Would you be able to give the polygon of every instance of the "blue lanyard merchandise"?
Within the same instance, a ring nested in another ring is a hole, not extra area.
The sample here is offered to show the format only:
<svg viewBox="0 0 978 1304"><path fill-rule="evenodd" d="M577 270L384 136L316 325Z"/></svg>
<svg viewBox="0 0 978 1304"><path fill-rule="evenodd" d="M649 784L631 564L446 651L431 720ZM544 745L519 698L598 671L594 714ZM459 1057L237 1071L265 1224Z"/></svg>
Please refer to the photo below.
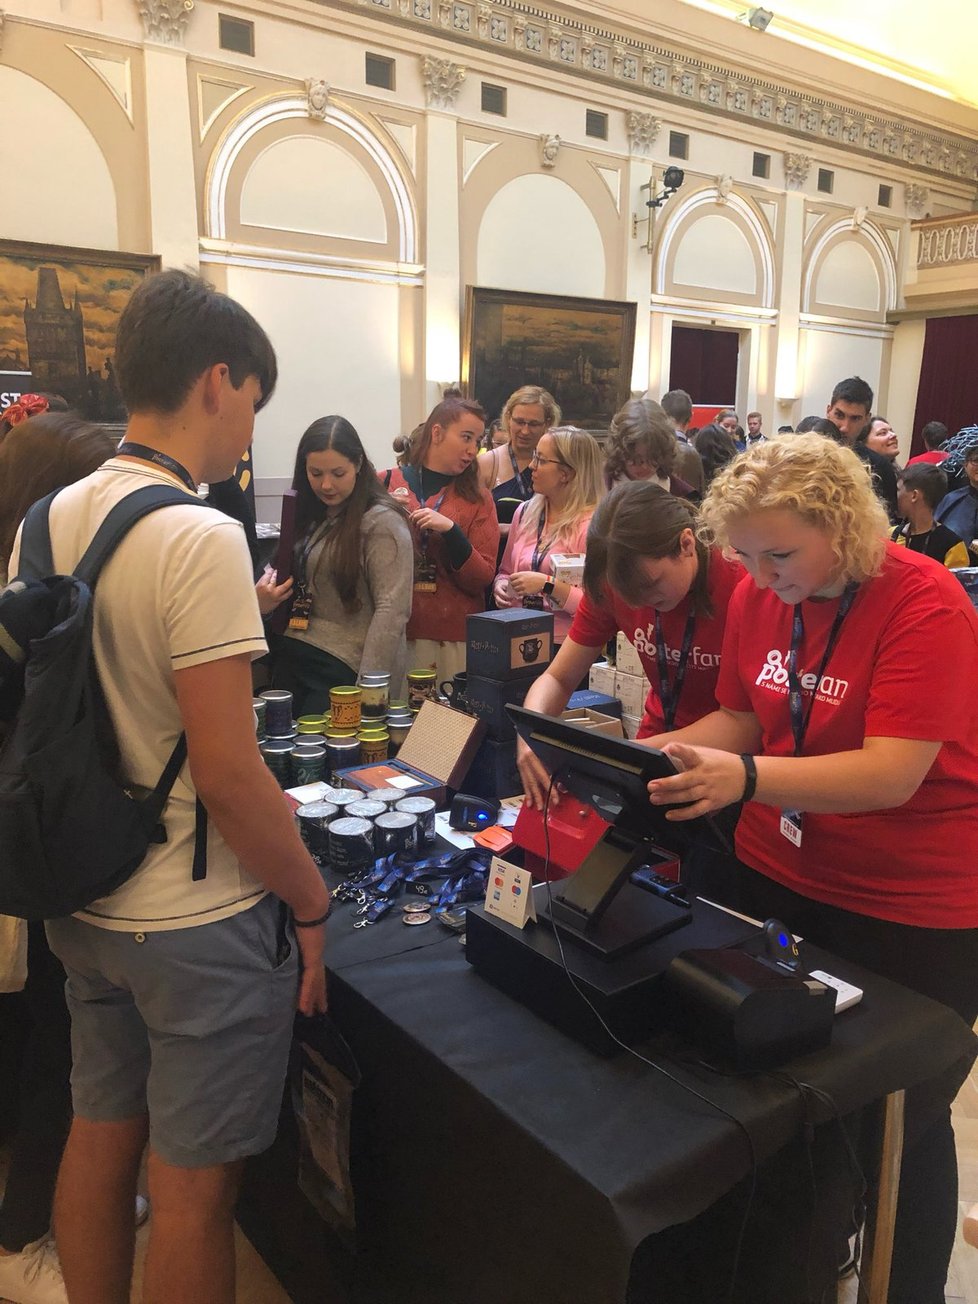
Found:
<svg viewBox="0 0 978 1304"><path fill-rule="evenodd" d="M804 622L801 603L795 605L792 623L792 632L788 660L788 700L791 726L794 743L794 756L799 757L802 753L815 702L832 654L837 644L843 623L851 608L858 589L856 582L850 582L843 592L818 669L813 678L807 712L804 705L804 689L798 671L798 655L804 635ZM780 820L780 833L797 848L801 848L803 831L802 812L783 808Z"/></svg>
<svg viewBox="0 0 978 1304"><path fill-rule="evenodd" d="M654 628L660 700L662 704L665 728L665 732L671 732L674 727L675 718L684 683L695 630L696 618L695 612L691 609L687 616L680 654L673 683L669 681L668 659L658 610L654 616Z"/></svg>
<svg viewBox="0 0 978 1304"><path fill-rule="evenodd" d="M181 481L191 493L197 494L197 485L186 468L174 458L164 452L133 441L125 441L117 448L117 455L134 457L142 460L151 462L168 471Z"/></svg>

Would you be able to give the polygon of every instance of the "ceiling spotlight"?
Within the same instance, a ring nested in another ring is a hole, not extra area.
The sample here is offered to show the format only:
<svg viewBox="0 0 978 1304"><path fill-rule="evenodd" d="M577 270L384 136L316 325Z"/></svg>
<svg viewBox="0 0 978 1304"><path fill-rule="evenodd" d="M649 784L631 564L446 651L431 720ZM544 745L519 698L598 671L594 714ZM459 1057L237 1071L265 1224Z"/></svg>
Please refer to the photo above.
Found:
<svg viewBox="0 0 978 1304"><path fill-rule="evenodd" d="M774 17L774 12L757 6L746 11L738 16L738 21L743 22L754 29L762 32L766 30Z"/></svg>

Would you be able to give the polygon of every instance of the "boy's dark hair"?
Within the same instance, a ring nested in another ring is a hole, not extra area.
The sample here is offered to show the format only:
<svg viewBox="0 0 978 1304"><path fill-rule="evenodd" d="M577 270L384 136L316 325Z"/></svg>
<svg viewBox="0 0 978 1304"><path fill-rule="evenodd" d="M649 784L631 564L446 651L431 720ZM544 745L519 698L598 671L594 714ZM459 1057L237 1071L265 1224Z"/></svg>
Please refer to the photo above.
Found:
<svg viewBox="0 0 978 1304"><path fill-rule="evenodd" d="M925 448L929 451L934 451L940 448L941 444L949 437L948 427L940 421L932 421L925 424L922 428L921 433Z"/></svg>
<svg viewBox="0 0 978 1304"><path fill-rule="evenodd" d="M122 395L129 412L150 411L168 415L180 409L197 379L214 364L227 364L232 385L238 390L249 376L255 376L262 391L256 410L269 401L277 380L277 365L274 350L265 332L246 309L196 276L173 268L147 277L136 287L119 320L116 350L116 374Z"/></svg>
<svg viewBox="0 0 978 1304"><path fill-rule="evenodd" d="M809 416L802 419L795 428L795 432L799 434L812 432L826 436L838 440L838 430L833 423L825 417Z"/></svg>
<svg viewBox="0 0 978 1304"><path fill-rule="evenodd" d="M872 410L874 395L873 391L869 384L860 377L852 376L837 383L832 393L830 403L834 404L840 400L851 404L865 406L867 417Z"/></svg>
<svg viewBox="0 0 978 1304"><path fill-rule="evenodd" d="M918 490L922 495L928 507L933 511L948 491L948 479L946 473L937 465L930 463L916 463L908 466L898 475L898 479L907 491Z"/></svg>
<svg viewBox="0 0 978 1304"><path fill-rule="evenodd" d="M679 425L686 426L692 418L692 402L691 397L687 391L680 389L675 389L669 391L662 396L661 405L668 416Z"/></svg>

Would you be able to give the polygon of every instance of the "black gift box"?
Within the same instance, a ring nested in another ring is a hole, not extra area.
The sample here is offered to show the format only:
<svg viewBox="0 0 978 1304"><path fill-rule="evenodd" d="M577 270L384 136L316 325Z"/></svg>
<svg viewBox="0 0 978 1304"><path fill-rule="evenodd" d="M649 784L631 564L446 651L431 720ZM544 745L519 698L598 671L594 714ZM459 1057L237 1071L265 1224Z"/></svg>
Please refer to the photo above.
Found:
<svg viewBox="0 0 978 1304"><path fill-rule="evenodd" d="M467 643L466 666L468 674L496 680L533 679L549 664L553 651L553 617L551 613L535 612L520 607L473 614L467 617Z"/></svg>
<svg viewBox="0 0 978 1304"><path fill-rule="evenodd" d="M522 705L534 679L499 680L469 674L466 685L466 698L470 712L483 720L486 725L488 737L496 741L506 741L515 739L515 728L505 709L506 704Z"/></svg>
<svg viewBox="0 0 978 1304"><path fill-rule="evenodd" d="M480 745L464 782L465 793L477 797L499 800L522 793L523 786L516 762L516 741L495 741L486 737Z"/></svg>
<svg viewBox="0 0 978 1304"><path fill-rule="evenodd" d="M579 710L588 709L618 718L622 718L622 705L619 699L612 696L588 689L576 691L568 701L567 710Z"/></svg>

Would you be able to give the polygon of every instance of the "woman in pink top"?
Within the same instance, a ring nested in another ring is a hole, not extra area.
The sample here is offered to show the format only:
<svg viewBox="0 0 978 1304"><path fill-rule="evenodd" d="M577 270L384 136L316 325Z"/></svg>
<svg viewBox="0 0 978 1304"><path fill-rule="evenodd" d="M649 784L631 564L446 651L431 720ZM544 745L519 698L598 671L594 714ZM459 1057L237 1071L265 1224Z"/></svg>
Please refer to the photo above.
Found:
<svg viewBox="0 0 978 1304"><path fill-rule="evenodd" d="M581 586L554 577L553 554L584 554L589 518L603 494L602 455L596 440L585 431L568 426L555 428L541 437L531 460L534 497L520 506L515 514L492 592L499 608L521 606L554 612L554 641L558 645L567 634L582 593Z"/></svg>

